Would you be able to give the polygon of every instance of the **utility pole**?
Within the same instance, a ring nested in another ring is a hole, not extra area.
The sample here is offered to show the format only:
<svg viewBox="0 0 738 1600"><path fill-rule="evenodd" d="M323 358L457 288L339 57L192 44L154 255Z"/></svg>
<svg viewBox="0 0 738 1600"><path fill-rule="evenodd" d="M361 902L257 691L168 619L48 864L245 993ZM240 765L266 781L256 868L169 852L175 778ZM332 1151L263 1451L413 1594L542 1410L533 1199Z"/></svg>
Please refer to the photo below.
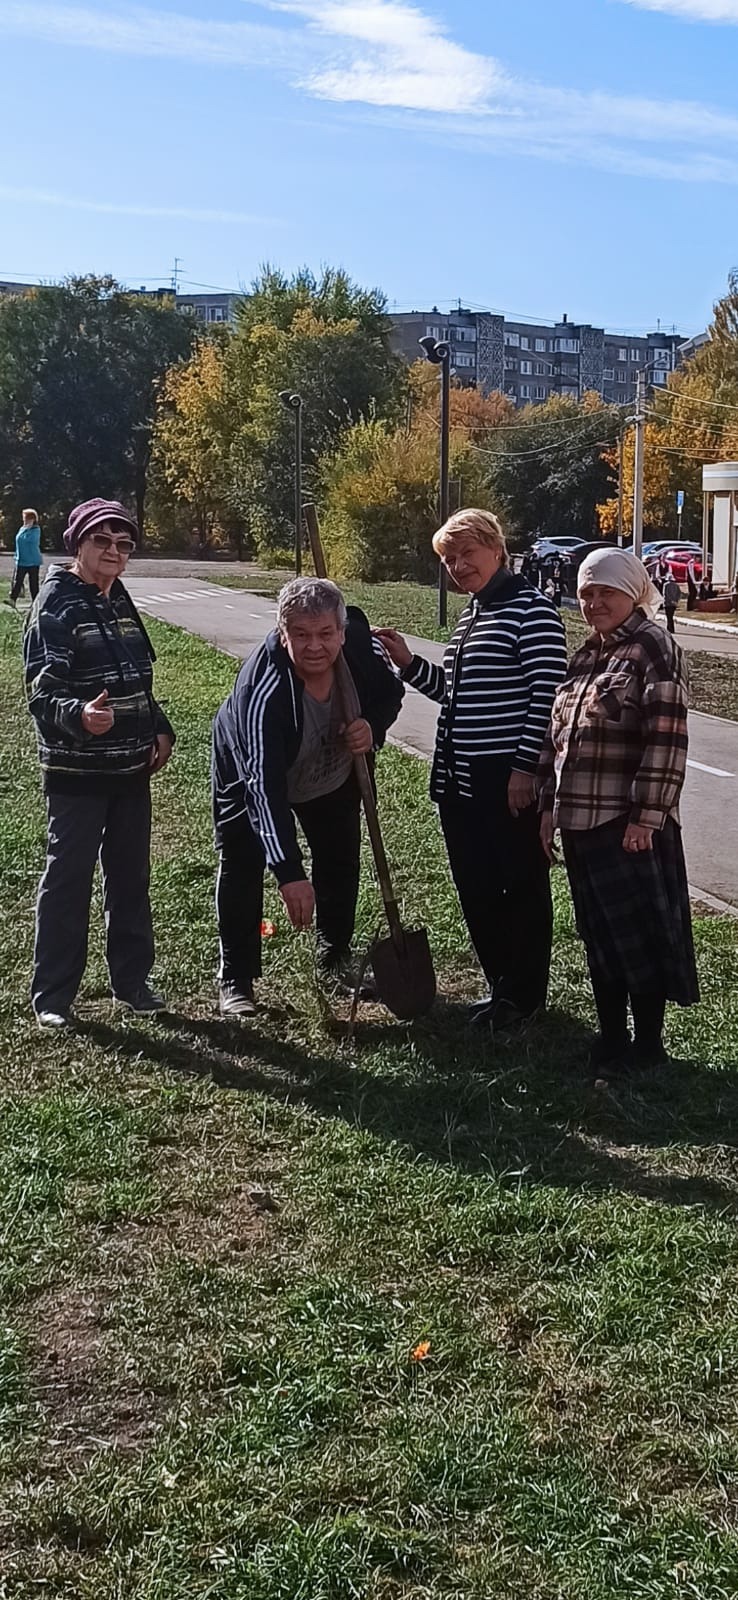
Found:
<svg viewBox="0 0 738 1600"><path fill-rule="evenodd" d="M636 406L634 421L635 434L634 457L633 533L633 554L640 559L642 551L643 520L644 470L646 375L645 371L637 371Z"/></svg>
<svg viewBox="0 0 738 1600"><path fill-rule="evenodd" d="M302 530L303 526L302 483L303 427L303 399L298 393L287 390L279 392L279 398L285 408L293 414L295 430L294 463L294 549L295 575L299 578L302 574Z"/></svg>
<svg viewBox="0 0 738 1600"><path fill-rule="evenodd" d="M171 287L175 295L177 295L179 286L179 280L182 264L182 258L175 256L174 260L174 264L171 281Z"/></svg>
<svg viewBox="0 0 738 1600"><path fill-rule="evenodd" d="M429 335L418 341L430 363L441 368L441 411L440 430L439 497L441 525L445 524L449 515L450 408L451 349L448 341L437 341ZM445 566L440 561L438 576L438 624L444 628L447 624L447 580Z"/></svg>
<svg viewBox="0 0 738 1600"><path fill-rule="evenodd" d="M618 514L617 533L618 545L622 548L624 541L624 457L625 425L624 420L621 416L619 439L618 474Z"/></svg>

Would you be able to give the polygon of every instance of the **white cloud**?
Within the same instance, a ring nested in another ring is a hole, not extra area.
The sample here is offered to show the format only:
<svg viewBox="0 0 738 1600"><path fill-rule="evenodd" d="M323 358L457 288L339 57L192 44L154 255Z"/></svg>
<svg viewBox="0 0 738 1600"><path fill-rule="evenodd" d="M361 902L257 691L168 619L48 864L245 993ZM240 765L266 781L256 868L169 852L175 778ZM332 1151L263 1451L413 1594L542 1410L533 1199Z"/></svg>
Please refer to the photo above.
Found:
<svg viewBox="0 0 738 1600"><path fill-rule="evenodd" d="M263 0L266 8L305 18L310 31L325 38L351 42L365 53L357 56L344 55L342 60L312 73L305 82L320 97L337 101L360 101L367 104L449 112L484 109L505 75L494 59L465 49L450 38L447 29L414 6L395 0L270 0Z"/></svg>
<svg viewBox="0 0 738 1600"><path fill-rule="evenodd" d="M194 207L178 207L99 201L32 188L0 185L0 199L16 203L58 207L108 215L131 216L150 218L175 219L202 223L274 225L275 219L260 217L245 212Z"/></svg>
<svg viewBox="0 0 738 1600"><path fill-rule="evenodd" d="M115 12L98 10L90 6L21 3L11 0L0 8L0 33L37 37L49 42L124 54L185 60L207 65L297 70L304 55L304 44L298 32L250 23L230 23L135 7Z"/></svg>
<svg viewBox="0 0 738 1600"><path fill-rule="evenodd" d="M443 24L406 0L245 0L262 20L224 23L136 7L102 12L89 5L5 2L0 13L0 30L87 48L271 72L319 99L372 108L385 117L402 113L404 129L488 151L504 150L521 155L626 174L688 182L738 183L738 116L696 101L663 100L552 86L513 78L494 57L473 52L455 41ZM656 9L722 12L724 20L738 20L738 0L625 0Z"/></svg>
<svg viewBox="0 0 738 1600"><path fill-rule="evenodd" d="M690 21L699 21L716 24L738 24L738 0L625 0L626 3L641 9L667 14Z"/></svg>

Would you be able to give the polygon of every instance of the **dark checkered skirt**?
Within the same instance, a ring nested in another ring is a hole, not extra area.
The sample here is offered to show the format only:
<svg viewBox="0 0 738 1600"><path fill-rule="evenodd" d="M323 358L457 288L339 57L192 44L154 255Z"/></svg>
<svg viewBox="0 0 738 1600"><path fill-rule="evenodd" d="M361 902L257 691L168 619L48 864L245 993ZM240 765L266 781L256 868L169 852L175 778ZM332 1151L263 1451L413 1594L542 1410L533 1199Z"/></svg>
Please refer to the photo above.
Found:
<svg viewBox="0 0 738 1600"><path fill-rule="evenodd" d="M630 993L660 992L684 1007L700 1001L694 952L690 906L681 831L673 819L667 819L663 829L653 831L653 849L646 852L625 852L622 841L629 818L625 815L592 830L562 830L562 842L579 934L585 945L590 965L612 978L624 980Z"/></svg>

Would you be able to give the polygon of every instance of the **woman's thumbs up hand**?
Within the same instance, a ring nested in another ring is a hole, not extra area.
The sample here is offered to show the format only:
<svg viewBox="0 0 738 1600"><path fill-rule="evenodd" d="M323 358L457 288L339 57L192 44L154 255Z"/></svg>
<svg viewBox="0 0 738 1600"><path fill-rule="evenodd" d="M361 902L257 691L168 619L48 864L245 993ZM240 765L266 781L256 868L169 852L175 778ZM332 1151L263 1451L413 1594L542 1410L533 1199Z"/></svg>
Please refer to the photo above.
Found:
<svg viewBox="0 0 738 1600"><path fill-rule="evenodd" d="M107 690L103 690L96 698L85 705L82 712L82 724L86 732L93 736L98 736L109 732L114 722L114 711L108 704L109 696Z"/></svg>

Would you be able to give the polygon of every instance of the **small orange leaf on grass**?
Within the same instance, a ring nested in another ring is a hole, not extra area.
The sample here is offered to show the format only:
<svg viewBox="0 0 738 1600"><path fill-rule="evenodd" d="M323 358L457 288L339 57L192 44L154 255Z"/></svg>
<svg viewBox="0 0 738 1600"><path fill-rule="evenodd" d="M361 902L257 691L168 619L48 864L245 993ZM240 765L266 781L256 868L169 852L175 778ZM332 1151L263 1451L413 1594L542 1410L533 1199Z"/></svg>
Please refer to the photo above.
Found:
<svg viewBox="0 0 738 1600"><path fill-rule="evenodd" d="M263 920L261 923L261 934L262 938L270 938L276 935L277 929L276 924L269 920Z"/></svg>
<svg viewBox="0 0 738 1600"><path fill-rule="evenodd" d="M411 1351L411 1358L413 1362L419 1363L426 1360L431 1350L431 1344L430 1340L423 1340Z"/></svg>

